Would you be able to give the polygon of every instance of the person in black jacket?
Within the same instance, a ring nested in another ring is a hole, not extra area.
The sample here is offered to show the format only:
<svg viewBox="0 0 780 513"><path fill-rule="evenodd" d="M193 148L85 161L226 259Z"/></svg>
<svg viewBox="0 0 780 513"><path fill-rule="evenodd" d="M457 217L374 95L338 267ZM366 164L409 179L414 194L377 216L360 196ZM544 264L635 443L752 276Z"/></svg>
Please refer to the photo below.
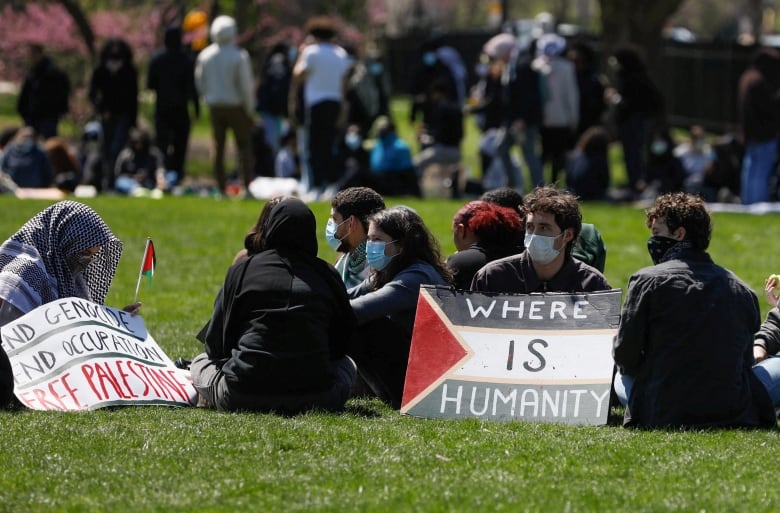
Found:
<svg viewBox="0 0 780 513"><path fill-rule="evenodd" d="M630 279L612 354L619 372L615 379L615 393L626 407L624 425L646 428L776 427L775 413L767 390L752 369L754 334L760 326L760 311L755 293L732 272L715 264L707 252L712 232L711 220L701 197L679 192L660 196L647 212L647 226L652 230L647 249L655 265L638 270Z"/></svg>
<svg viewBox="0 0 780 513"><path fill-rule="evenodd" d="M300 199L286 198L273 207L247 258L239 260L229 270L215 302L212 319L198 337L205 345L205 352L194 359L190 368L194 385L200 395L199 404L226 411L244 410L295 413L314 408L332 411L342 409L356 377L356 366L346 354L346 345L356 325L343 282L333 267L317 257L317 238L314 214Z"/></svg>
<svg viewBox="0 0 780 513"><path fill-rule="evenodd" d="M447 258L447 264L453 273L453 284L457 289L468 290L476 272L489 262L514 254L520 253L524 250L523 241L524 234L522 220L516 208L507 208L485 201L470 201L458 210L453 219L453 239L457 252Z"/></svg>
<svg viewBox="0 0 780 513"><path fill-rule="evenodd" d="M30 44L29 49L29 55L31 66L24 80L17 102L17 110L27 126L33 127L38 134L45 139L56 136L59 119L68 112L68 102L70 91L70 82L67 75L59 68L53 62L45 53L43 46L38 44Z"/></svg>
<svg viewBox="0 0 780 513"><path fill-rule="evenodd" d="M99 63L93 72L90 80L88 96L102 125L103 178L101 188L113 188L112 171L119 152L125 147L131 127L135 126L138 112L138 73L134 64L130 46L123 39L108 39L101 50Z"/></svg>
<svg viewBox="0 0 780 513"><path fill-rule="evenodd" d="M187 105L192 102L196 118L199 118L199 102L194 80L194 64L192 58L182 50L182 30L178 27L167 27L164 38L165 48L156 52L151 58L148 71L147 87L156 93L155 111L154 116L156 146L164 153L166 170L175 171L178 184L185 175L185 162L190 130L190 118Z"/></svg>

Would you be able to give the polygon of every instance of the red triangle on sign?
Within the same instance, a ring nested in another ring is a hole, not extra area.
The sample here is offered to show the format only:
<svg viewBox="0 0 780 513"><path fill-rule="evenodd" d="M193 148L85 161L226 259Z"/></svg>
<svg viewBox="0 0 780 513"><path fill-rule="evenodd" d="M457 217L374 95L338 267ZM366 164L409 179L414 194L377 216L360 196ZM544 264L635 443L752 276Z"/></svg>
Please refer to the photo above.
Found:
<svg viewBox="0 0 780 513"><path fill-rule="evenodd" d="M452 332L451 325L445 323L444 313L435 308L429 303L432 299L427 292L421 291L418 302L402 401L402 409L447 372L467 354L466 350Z"/></svg>

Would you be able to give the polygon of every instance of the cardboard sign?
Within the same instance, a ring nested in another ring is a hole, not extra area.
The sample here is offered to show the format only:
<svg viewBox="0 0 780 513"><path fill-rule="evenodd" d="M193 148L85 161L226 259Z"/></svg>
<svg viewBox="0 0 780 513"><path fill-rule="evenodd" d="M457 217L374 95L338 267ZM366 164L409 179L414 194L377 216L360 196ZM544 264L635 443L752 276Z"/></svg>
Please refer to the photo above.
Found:
<svg viewBox="0 0 780 513"><path fill-rule="evenodd" d="M65 298L42 305L20 318L0 328L0 341L11 362L15 396L30 409L70 411L121 405L163 405L192 406L197 393L183 371L175 367L148 332L140 316L132 316L127 312L78 298Z"/></svg>
<svg viewBox="0 0 780 513"><path fill-rule="evenodd" d="M572 424L605 424L607 420L613 365L611 350L619 322L621 295L620 289L597 293L567 294L500 295L454 290L442 287L423 286L420 291L401 410L403 414L431 418L476 418L490 420L523 420Z"/></svg>

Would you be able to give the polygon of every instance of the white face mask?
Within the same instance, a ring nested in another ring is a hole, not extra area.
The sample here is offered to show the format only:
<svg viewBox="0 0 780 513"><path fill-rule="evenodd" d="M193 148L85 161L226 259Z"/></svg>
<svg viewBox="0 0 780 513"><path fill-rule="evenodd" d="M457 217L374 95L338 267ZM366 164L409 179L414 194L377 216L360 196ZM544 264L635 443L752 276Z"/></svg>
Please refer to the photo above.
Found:
<svg viewBox="0 0 780 513"><path fill-rule="evenodd" d="M544 265L550 263L560 254L560 250L554 248L555 239L562 236L563 233L553 237L531 234L526 234L524 241L525 246L532 261Z"/></svg>

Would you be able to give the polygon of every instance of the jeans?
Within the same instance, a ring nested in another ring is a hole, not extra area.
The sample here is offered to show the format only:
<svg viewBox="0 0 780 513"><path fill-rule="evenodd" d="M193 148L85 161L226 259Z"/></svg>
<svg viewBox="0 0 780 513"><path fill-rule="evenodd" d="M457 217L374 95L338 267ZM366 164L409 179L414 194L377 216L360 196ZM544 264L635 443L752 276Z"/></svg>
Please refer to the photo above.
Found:
<svg viewBox="0 0 780 513"><path fill-rule="evenodd" d="M753 367L753 371L755 375L762 383L766 388L772 401L773 405L777 406L780 402L780 357L771 357L760 362Z"/></svg>
<svg viewBox="0 0 780 513"><path fill-rule="evenodd" d="M760 362L753 367L753 373L765 387L774 406L780 405L780 357L771 357ZM613 386L616 394L621 405L626 406L628 402L634 382L634 377L623 375L617 372L613 382Z"/></svg>
<svg viewBox="0 0 780 513"><path fill-rule="evenodd" d="M778 141L774 139L769 141L746 144L741 175L741 198L743 204L749 204L769 201L769 182L775 167L775 160L778 148Z"/></svg>

